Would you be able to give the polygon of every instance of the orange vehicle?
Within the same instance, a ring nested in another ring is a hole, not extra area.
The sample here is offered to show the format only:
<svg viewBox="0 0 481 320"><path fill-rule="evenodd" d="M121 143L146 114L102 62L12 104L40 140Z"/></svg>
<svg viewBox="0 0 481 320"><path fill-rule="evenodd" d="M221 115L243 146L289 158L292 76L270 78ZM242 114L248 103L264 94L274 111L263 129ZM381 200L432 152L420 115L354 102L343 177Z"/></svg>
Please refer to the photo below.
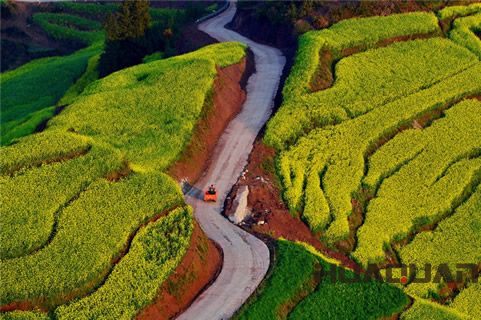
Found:
<svg viewBox="0 0 481 320"><path fill-rule="evenodd" d="M211 201L216 202L217 200L217 193L215 188L212 184L204 194L204 201L206 202Z"/></svg>

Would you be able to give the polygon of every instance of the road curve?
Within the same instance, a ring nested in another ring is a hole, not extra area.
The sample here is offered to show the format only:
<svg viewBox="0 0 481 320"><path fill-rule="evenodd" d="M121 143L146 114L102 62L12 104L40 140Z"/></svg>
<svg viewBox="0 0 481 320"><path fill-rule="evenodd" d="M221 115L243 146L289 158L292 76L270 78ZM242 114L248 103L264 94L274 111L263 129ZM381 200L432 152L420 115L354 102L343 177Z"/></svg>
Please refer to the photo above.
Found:
<svg viewBox="0 0 481 320"><path fill-rule="evenodd" d="M222 270L213 284L199 296L187 310L177 318L181 320L210 320L230 318L255 290L267 272L269 265L269 252L267 246L260 240L231 223L221 215L222 206L227 194L235 183L247 163L248 156L252 149L253 143L258 133L270 116L285 60L281 52L274 48L257 43L223 27L233 19L236 9L236 4L231 2L229 8L222 13L200 24L198 28L221 42L228 41L237 41L247 44L254 54L256 71L249 79L246 87L247 95L241 112L231 121L216 146L211 163L204 175L186 196L186 200L194 209L196 218L204 232L222 248L224 258ZM215 204L199 201L199 192L212 183L216 185L219 195L219 201Z"/></svg>

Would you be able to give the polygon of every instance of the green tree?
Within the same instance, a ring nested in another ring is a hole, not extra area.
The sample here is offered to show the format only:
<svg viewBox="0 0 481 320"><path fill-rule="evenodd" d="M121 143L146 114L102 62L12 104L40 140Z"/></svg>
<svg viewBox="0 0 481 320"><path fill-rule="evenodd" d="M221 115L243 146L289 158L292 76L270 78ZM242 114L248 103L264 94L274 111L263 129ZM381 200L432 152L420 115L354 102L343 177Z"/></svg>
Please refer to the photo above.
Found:
<svg viewBox="0 0 481 320"><path fill-rule="evenodd" d="M148 41L146 41L145 36L150 24L149 1L145 0L124 0L121 7L120 11L110 15L106 20L105 24L106 36L105 50L100 58L99 65L99 76L103 77L113 72L142 62L143 57L147 54L149 50Z"/></svg>
<svg viewBox="0 0 481 320"><path fill-rule="evenodd" d="M143 37L147 28L148 28L150 23L149 4L149 0L124 0L121 7L120 11L109 16L106 21L105 26L107 37L107 41L111 41L129 39L133 39Z"/></svg>

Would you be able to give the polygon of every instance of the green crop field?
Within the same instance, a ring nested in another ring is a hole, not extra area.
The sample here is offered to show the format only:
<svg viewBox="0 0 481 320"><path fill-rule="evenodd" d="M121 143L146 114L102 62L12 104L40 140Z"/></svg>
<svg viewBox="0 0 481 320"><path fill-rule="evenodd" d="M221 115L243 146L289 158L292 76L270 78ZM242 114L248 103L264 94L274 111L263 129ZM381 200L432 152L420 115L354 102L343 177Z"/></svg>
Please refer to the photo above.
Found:
<svg viewBox="0 0 481 320"><path fill-rule="evenodd" d="M307 225L300 233L316 237L314 245L362 269L348 268L305 243L280 239L273 242L272 264L263 283L235 315L233 319L400 319L405 320L478 319L481 312L481 286L466 269L458 283L442 278L440 282L419 283L416 279L427 275L423 269L414 270L399 284L374 279L354 281L374 264L385 276L389 266L446 266L453 272L460 263L481 264L481 4L447 7L435 12L425 11L346 19L320 30L311 30L299 36L296 56L283 87L281 105L265 127L264 142L276 152L275 168L288 210ZM181 263L192 242L195 224L192 209L185 203L180 186L167 173L185 151L210 105L218 69L240 63L246 56L247 46L234 42L217 43L186 54L171 57L179 25L193 20L193 15L219 8L217 3L203 9L150 8L150 32L166 38L135 38L157 49L165 39L165 49L140 57L134 66L105 74L102 69L106 36L103 19L120 9L120 3L65 2L53 3L50 12L36 10L29 21L53 40L75 47L70 55L38 59L1 74L0 221L0 319L133 319L157 298L161 287ZM334 268L350 281L333 280L325 273ZM265 221L270 236L276 235L275 225Z"/></svg>
<svg viewBox="0 0 481 320"><path fill-rule="evenodd" d="M234 42L209 46L189 54L135 66L118 72L90 84L76 97L68 98L71 102L62 113L51 120L47 129L41 133L19 139L15 144L0 149L0 185L2 192L0 222L1 228L0 267L3 279L0 300L2 305L24 301L54 312L56 319L131 318L154 299L161 284L180 262L190 243L193 226L191 209L185 206L182 195L177 183L162 171L178 159L191 139L193 130L205 107L217 73L216 67L225 67L239 62L245 55L245 47ZM8 318L42 318L43 315L16 312L2 316ZM74 303L64 304L77 297Z"/></svg>
<svg viewBox="0 0 481 320"><path fill-rule="evenodd" d="M34 60L16 69L3 73L0 80L2 106L1 129L1 145L8 145L14 142L16 138L28 135L35 131L39 125L55 115L57 106L63 106L71 103L74 98L81 93L86 86L98 78L97 65L100 54L103 50L104 32L102 26L102 22L106 14L117 11L120 6L116 4L106 4L67 2L59 2L56 6L66 12L50 13L39 12L32 16L33 23L39 26L53 39L81 44L87 47L69 55ZM185 19L183 10L165 8L151 8L152 24L162 21L174 21L181 24Z"/></svg>
<svg viewBox="0 0 481 320"><path fill-rule="evenodd" d="M272 273L267 279L257 295L246 304L236 317L236 319L377 319L400 312L408 302L407 296L399 288L374 280L355 284L331 281L329 275L319 278L320 271L324 269L326 273L332 268L338 268L335 261L328 259L307 245L294 243L281 239L277 244L275 265ZM348 279L353 277L352 271L346 270L345 275Z"/></svg>
<svg viewBox="0 0 481 320"><path fill-rule="evenodd" d="M54 107L64 94L86 70L89 59L100 51L94 48L87 48L68 56L38 59L28 63L14 70L3 73L0 81L2 106L1 128L1 139L2 145L10 144L13 139L32 133L41 122L51 117L54 112Z"/></svg>
<svg viewBox="0 0 481 320"><path fill-rule="evenodd" d="M436 13L413 13L344 20L326 29L308 32L301 36L294 64L283 89L283 101L279 110L268 123L264 141L278 150L277 171L283 186L283 196L292 212L298 214L321 239L333 248L342 250L364 267L373 262L385 267L390 256L398 263L422 265L429 262L435 266L446 263L453 268L460 263L480 263L480 235L481 130L481 72L479 31L481 27L479 3L468 6L450 7ZM412 308L403 315L402 319L466 319L478 313L469 309L479 287L467 284L449 305L445 306L435 302L429 303L424 298L439 297L439 292L447 283L436 284L408 283L404 291L417 300ZM317 300L311 299L316 293L309 293L288 317L317 317ZM441 30L440 26L447 21L449 30ZM360 209L362 217L354 216ZM432 231L420 232L425 227ZM255 304L249 312L256 310Z"/></svg>

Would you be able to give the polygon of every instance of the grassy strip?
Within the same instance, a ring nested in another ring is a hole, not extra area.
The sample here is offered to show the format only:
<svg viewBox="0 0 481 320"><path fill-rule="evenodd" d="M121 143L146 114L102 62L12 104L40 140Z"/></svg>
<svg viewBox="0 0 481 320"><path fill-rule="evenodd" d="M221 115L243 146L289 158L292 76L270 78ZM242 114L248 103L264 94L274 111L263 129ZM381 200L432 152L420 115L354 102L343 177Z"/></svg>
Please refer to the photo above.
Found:
<svg viewBox="0 0 481 320"><path fill-rule="evenodd" d="M100 318L119 319L133 319L138 311L154 300L162 283L172 272L180 262L188 248L193 229L192 210L185 208L178 208L165 217L150 224L139 232L135 237L128 253L115 267L105 283L99 289L89 296L71 304L59 307L55 312L57 319L96 319Z"/></svg>
<svg viewBox="0 0 481 320"><path fill-rule="evenodd" d="M242 308L236 319L286 319L288 314L294 306L291 302L295 301L297 297L305 296L314 290L315 284L314 278L319 266L318 259L303 247L286 241L277 241L276 258L274 268L272 275L263 283L262 288L253 301Z"/></svg>
<svg viewBox="0 0 481 320"><path fill-rule="evenodd" d="M454 106L446 112L446 117L439 120L412 139L411 143L423 149L421 154L392 176L383 181L376 197L370 201L366 214L365 221L358 232L358 246L353 255L362 263L382 261L384 257L384 247L393 241L403 239L410 232L422 226L434 223L453 210L465 196L473 191L469 186L475 181L481 179L481 159L467 160L473 156L478 156L481 152L481 117L476 116L481 113L481 102L474 100L468 100ZM459 144L459 140L463 140L464 144ZM429 259L425 261L434 262Z"/></svg>
<svg viewBox="0 0 481 320"><path fill-rule="evenodd" d="M56 107L47 107L31 113L24 118L18 121L13 120L9 122L2 126L2 132L6 133L1 137L2 144L8 145L15 142L16 139L21 137L26 136L36 131L39 126L46 121L48 121L51 117L55 115Z"/></svg>
<svg viewBox="0 0 481 320"><path fill-rule="evenodd" d="M74 101L83 91L89 84L97 80L99 75L97 68L100 56L100 54L95 54L97 55L92 56L88 61L87 67L84 73L65 93L62 98L58 101L58 105L67 105L73 103Z"/></svg>
<svg viewBox="0 0 481 320"><path fill-rule="evenodd" d="M402 310L409 303L406 295L399 289L384 283L373 281L358 283L344 283L337 281L333 282L328 274L332 268L340 268L336 261L331 260L316 252L314 248L300 243L294 243L281 239L277 244L277 262L270 277L265 281L265 285L253 301L242 309L237 319L376 319L383 316L389 316ZM297 305L290 304L300 293L306 297ZM345 270L346 279L350 279L355 275L351 270ZM319 283L314 291L311 287L314 277L318 278ZM320 273L321 269L328 273L322 277Z"/></svg>

